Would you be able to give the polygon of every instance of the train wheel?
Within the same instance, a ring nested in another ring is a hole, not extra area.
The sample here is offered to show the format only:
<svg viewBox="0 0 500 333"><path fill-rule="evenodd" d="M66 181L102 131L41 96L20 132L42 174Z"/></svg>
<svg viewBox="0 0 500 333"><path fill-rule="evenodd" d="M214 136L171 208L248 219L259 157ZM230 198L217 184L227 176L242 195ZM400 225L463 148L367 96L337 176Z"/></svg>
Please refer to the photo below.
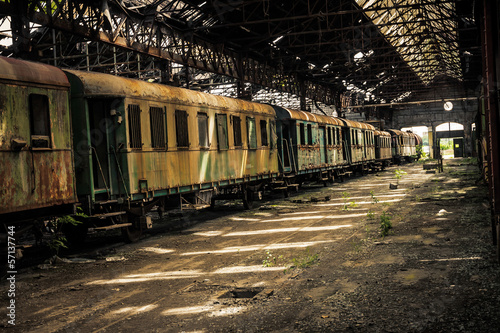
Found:
<svg viewBox="0 0 500 333"><path fill-rule="evenodd" d="M243 192L243 202L244 208L245 210L252 209L253 207L253 191L252 191L248 189L244 189Z"/></svg>
<svg viewBox="0 0 500 333"><path fill-rule="evenodd" d="M213 195L210 200L210 205L209 209L212 210L216 209L215 208L216 202L215 196Z"/></svg>
<svg viewBox="0 0 500 333"><path fill-rule="evenodd" d="M139 221L136 221L139 217L130 213L129 212L126 216L126 221L127 221L133 225L131 226L121 228L122 235L124 239L125 242L129 243L133 243L139 240L142 235L142 229L139 223L136 223Z"/></svg>
<svg viewBox="0 0 500 333"><path fill-rule="evenodd" d="M142 230L139 228L132 226L127 227L121 228L122 234L126 243L133 243L139 240L142 235Z"/></svg>

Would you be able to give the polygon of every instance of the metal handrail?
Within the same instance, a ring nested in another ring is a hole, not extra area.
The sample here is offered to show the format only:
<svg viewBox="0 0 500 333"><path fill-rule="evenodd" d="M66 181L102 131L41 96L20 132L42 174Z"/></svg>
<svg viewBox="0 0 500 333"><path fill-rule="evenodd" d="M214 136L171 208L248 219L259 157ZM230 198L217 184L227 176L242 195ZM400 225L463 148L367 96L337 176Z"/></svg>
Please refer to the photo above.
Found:
<svg viewBox="0 0 500 333"><path fill-rule="evenodd" d="M95 148L91 146L91 150L94 152L98 165L101 175L102 178L106 189L107 195L108 193L108 199L110 196L110 190L108 186L105 178L104 175L99 158L97 154L97 152Z"/></svg>

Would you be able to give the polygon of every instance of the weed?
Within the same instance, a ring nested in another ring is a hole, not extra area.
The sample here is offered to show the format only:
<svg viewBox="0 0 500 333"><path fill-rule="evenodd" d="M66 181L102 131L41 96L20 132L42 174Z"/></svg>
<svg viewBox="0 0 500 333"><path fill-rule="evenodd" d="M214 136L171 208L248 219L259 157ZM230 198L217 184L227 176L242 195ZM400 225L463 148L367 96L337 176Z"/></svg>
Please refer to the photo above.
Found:
<svg viewBox="0 0 500 333"><path fill-rule="evenodd" d="M384 238L384 237L388 235L390 231L391 228L392 230L391 216L387 215L385 211L384 210L382 214L380 217L380 236Z"/></svg>
<svg viewBox="0 0 500 333"><path fill-rule="evenodd" d="M359 205L354 202L356 201L349 201L350 197L349 193L347 192L342 192L342 195L344 203L342 209L342 210L349 211L349 210L358 206Z"/></svg>
<svg viewBox="0 0 500 333"><path fill-rule="evenodd" d="M289 267L284 270L285 275L288 272L298 268L301 269L307 268L311 266L319 261L319 255L318 253L312 254L310 253L310 249L306 247L305 253L301 256L297 258L292 258L292 262L291 262Z"/></svg>
<svg viewBox="0 0 500 333"><path fill-rule="evenodd" d="M48 222L47 226L51 233L51 238L48 242L48 246L56 256L61 248L67 248L67 240L63 232L63 228L68 225L76 226L82 223L82 222L76 220L73 216L69 215L65 215L57 219L52 220ZM75 216L81 218L86 218L89 216L85 215L79 206L77 212Z"/></svg>
<svg viewBox="0 0 500 333"><path fill-rule="evenodd" d="M402 177L403 176L407 174L404 170L398 169L397 168L394 172L394 178L398 179L397 180L397 184L399 184L399 181Z"/></svg>
<svg viewBox="0 0 500 333"><path fill-rule="evenodd" d="M373 211L371 210L369 210L367 214L367 216L369 220L373 220L375 219L375 215Z"/></svg>
<svg viewBox="0 0 500 333"><path fill-rule="evenodd" d="M266 257L263 261L263 267L272 267L277 266L278 262L279 261L283 259L283 256L281 255L277 257L276 257L268 250L266 250Z"/></svg>
<svg viewBox="0 0 500 333"><path fill-rule="evenodd" d="M374 190L370 191L371 199L372 197L373 204L375 204L379 202L379 199L375 197L374 191L372 191Z"/></svg>

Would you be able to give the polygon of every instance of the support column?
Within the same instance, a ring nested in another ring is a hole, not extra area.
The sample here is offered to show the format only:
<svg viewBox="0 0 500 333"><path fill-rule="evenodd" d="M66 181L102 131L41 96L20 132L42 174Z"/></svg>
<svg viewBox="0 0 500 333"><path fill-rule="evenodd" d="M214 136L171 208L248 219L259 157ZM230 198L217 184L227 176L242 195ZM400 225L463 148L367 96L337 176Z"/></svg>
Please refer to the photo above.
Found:
<svg viewBox="0 0 500 333"><path fill-rule="evenodd" d="M16 56L25 59L30 59L31 45L29 26L28 13L28 0L18 0L16 1L11 1L10 5L13 7L11 12L14 13L11 17L11 25L13 42L13 46L14 52Z"/></svg>
<svg viewBox="0 0 500 333"><path fill-rule="evenodd" d="M307 107L306 102L306 89L305 84L303 80L301 80L299 81L300 89L300 110L306 111Z"/></svg>

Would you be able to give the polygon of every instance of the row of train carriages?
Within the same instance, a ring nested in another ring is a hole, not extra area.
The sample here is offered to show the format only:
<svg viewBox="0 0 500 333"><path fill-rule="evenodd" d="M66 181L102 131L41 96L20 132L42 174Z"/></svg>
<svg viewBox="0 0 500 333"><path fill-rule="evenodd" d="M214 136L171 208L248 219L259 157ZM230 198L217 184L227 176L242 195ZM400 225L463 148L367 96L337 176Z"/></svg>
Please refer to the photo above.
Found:
<svg viewBox="0 0 500 333"><path fill-rule="evenodd" d="M160 213L169 208L200 208L214 205L215 200L240 198L247 209L264 189L287 192L309 179L327 182L354 172L363 172L416 156L415 148L422 140L416 135L395 130L380 131L368 124L225 97L99 73L63 70L47 65L1 57L0 62L0 178L0 218L4 234L8 225L14 225L19 233L35 226L42 229L51 218L66 215L78 217L82 223L67 230L74 240L88 231L121 228L127 240L135 241L144 229L151 227L151 218L146 214L155 206Z"/></svg>

